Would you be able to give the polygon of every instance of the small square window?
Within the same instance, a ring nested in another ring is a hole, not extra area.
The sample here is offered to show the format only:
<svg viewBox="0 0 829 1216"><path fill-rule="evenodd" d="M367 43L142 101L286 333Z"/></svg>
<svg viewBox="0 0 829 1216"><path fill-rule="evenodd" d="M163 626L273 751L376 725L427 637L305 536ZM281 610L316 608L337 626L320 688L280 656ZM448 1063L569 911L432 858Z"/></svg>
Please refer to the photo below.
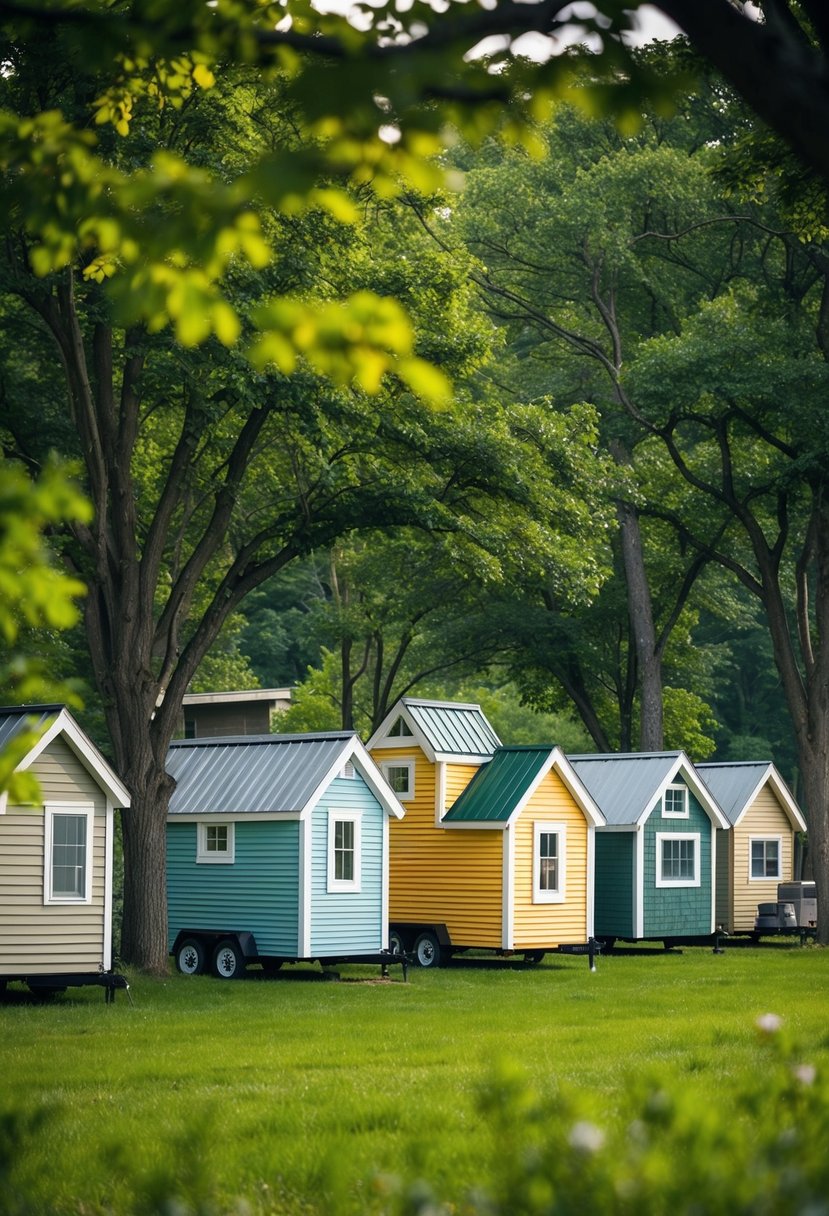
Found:
<svg viewBox="0 0 829 1216"><path fill-rule="evenodd" d="M750 843L750 878L755 880L772 879L780 880L781 876L781 838L751 838Z"/></svg>
<svg viewBox="0 0 829 1216"><path fill-rule="evenodd" d="M200 822L197 826L197 863L232 864L235 859L235 832L233 823L220 823Z"/></svg>
<svg viewBox="0 0 829 1216"><path fill-rule="evenodd" d="M688 797L688 791L685 785L676 784L668 786L664 793L662 814L664 818L689 818Z"/></svg>
<svg viewBox="0 0 829 1216"><path fill-rule="evenodd" d="M389 761L382 764L381 768L384 776L392 790L400 800L411 800L414 796L414 761Z"/></svg>

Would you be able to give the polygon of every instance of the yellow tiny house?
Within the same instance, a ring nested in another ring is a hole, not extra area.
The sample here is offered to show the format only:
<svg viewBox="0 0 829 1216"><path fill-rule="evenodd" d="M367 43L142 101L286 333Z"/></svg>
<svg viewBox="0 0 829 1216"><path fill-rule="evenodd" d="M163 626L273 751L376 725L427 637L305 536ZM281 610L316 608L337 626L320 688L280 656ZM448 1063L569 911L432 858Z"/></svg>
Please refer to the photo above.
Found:
<svg viewBox="0 0 829 1216"><path fill-rule="evenodd" d="M807 830L805 821L791 793L774 765L768 762L697 764L696 770L720 806L731 826L730 830L717 832L717 872L716 923L729 933L749 933L754 932L758 903L778 901L778 883L791 881L793 877L795 832Z"/></svg>
<svg viewBox="0 0 829 1216"><path fill-rule="evenodd" d="M456 951L481 947L538 960L546 950L585 943L592 935L593 828L604 820L561 751L550 746L503 748L478 705L419 701L405 698L397 704L367 746L406 809L406 817L392 825L390 843L390 924L395 945L413 951L420 965L434 965Z"/></svg>

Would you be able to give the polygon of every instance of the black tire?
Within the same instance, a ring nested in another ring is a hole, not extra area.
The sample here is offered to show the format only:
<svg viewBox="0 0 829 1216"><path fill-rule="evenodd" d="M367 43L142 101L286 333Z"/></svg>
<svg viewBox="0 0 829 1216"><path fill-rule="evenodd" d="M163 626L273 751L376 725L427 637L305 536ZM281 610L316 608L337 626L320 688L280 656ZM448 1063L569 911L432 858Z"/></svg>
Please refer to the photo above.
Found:
<svg viewBox="0 0 829 1216"><path fill-rule="evenodd" d="M405 944L402 934L397 930L390 930L389 937L389 951L393 954L403 954L405 951Z"/></svg>
<svg viewBox="0 0 829 1216"><path fill-rule="evenodd" d="M603 937L597 940L599 940L601 944L601 950L602 954L611 954L615 949L617 937Z"/></svg>
<svg viewBox="0 0 829 1216"><path fill-rule="evenodd" d="M267 974L275 974L280 970L283 964L283 960L278 958L264 958L260 960L263 971Z"/></svg>
<svg viewBox="0 0 829 1216"><path fill-rule="evenodd" d="M524 953L524 959L525 963L535 966L541 963L545 956L545 951L541 950L537 950L533 951L528 951Z"/></svg>
<svg viewBox="0 0 829 1216"><path fill-rule="evenodd" d="M225 939L219 943L214 952L212 962L212 972L219 979L238 979L245 971L246 965L244 957L237 941L233 939Z"/></svg>
<svg viewBox="0 0 829 1216"><path fill-rule="evenodd" d="M177 969L181 974L190 975L198 975L204 972L207 960L207 954L204 942L196 938L186 938L180 944L176 952L175 961Z"/></svg>
<svg viewBox="0 0 829 1216"><path fill-rule="evenodd" d="M418 936L414 943L413 951L417 965L424 969L440 967L441 961L441 947L436 935L431 931L425 931Z"/></svg>

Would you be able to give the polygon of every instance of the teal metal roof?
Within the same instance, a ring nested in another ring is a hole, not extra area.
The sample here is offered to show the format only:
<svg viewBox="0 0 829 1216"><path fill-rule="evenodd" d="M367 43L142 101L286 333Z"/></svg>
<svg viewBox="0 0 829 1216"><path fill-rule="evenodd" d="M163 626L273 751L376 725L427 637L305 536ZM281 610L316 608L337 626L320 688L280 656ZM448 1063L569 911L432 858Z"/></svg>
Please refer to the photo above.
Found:
<svg viewBox="0 0 829 1216"><path fill-rule="evenodd" d="M489 761L482 765L444 817L443 823L472 822L507 822L521 800L530 788L550 756L550 746L500 747Z"/></svg>
<svg viewBox="0 0 829 1216"><path fill-rule="evenodd" d="M500 743L499 739L479 705L403 698L401 703L436 754L462 756L491 756Z"/></svg>

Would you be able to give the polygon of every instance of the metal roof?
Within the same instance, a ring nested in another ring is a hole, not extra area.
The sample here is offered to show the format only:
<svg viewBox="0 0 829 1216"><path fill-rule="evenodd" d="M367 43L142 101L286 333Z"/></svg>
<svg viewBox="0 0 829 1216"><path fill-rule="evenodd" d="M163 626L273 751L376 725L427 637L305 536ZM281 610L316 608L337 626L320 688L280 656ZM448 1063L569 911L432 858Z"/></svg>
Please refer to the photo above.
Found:
<svg viewBox="0 0 829 1216"><path fill-rule="evenodd" d="M668 783L684 753L675 752L568 756L573 768L605 816L608 826L636 825L659 794L663 785Z"/></svg>
<svg viewBox="0 0 829 1216"><path fill-rule="evenodd" d="M166 768L177 784L170 802L169 814L302 813L341 757L343 763L353 750L354 732L331 732L312 735L272 735L225 737L173 741L168 753Z"/></svg>
<svg viewBox="0 0 829 1216"><path fill-rule="evenodd" d="M0 707L0 749L4 746L23 729L32 726L36 729L43 727L46 723L58 715L64 707L58 703L54 705L39 705Z"/></svg>
<svg viewBox="0 0 829 1216"><path fill-rule="evenodd" d="M463 756L490 756L501 743L479 705L404 698L401 702L436 754Z"/></svg>
<svg viewBox="0 0 829 1216"><path fill-rule="evenodd" d="M130 807L130 794L106 759L77 723L67 708L62 703L0 707L0 749L27 728L33 729L37 739L18 763L15 771L24 771L31 766L56 737L62 738L113 804L124 809ZM0 803L6 796L5 790L0 796Z"/></svg>
<svg viewBox="0 0 829 1216"><path fill-rule="evenodd" d="M695 766L706 787L716 800L732 826L736 825L763 785L770 784L785 812L796 827L805 830L805 822L793 796L772 762L768 761L745 761L741 762L715 762L700 764Z"/></svg>
<svg viewBox="0 0 829 1216"><path fill-rule="evenodd" d="M550 756L551 747L500 747L491 760L482 765L444 817L444 822L506 822L529 789Z"/></svg>

